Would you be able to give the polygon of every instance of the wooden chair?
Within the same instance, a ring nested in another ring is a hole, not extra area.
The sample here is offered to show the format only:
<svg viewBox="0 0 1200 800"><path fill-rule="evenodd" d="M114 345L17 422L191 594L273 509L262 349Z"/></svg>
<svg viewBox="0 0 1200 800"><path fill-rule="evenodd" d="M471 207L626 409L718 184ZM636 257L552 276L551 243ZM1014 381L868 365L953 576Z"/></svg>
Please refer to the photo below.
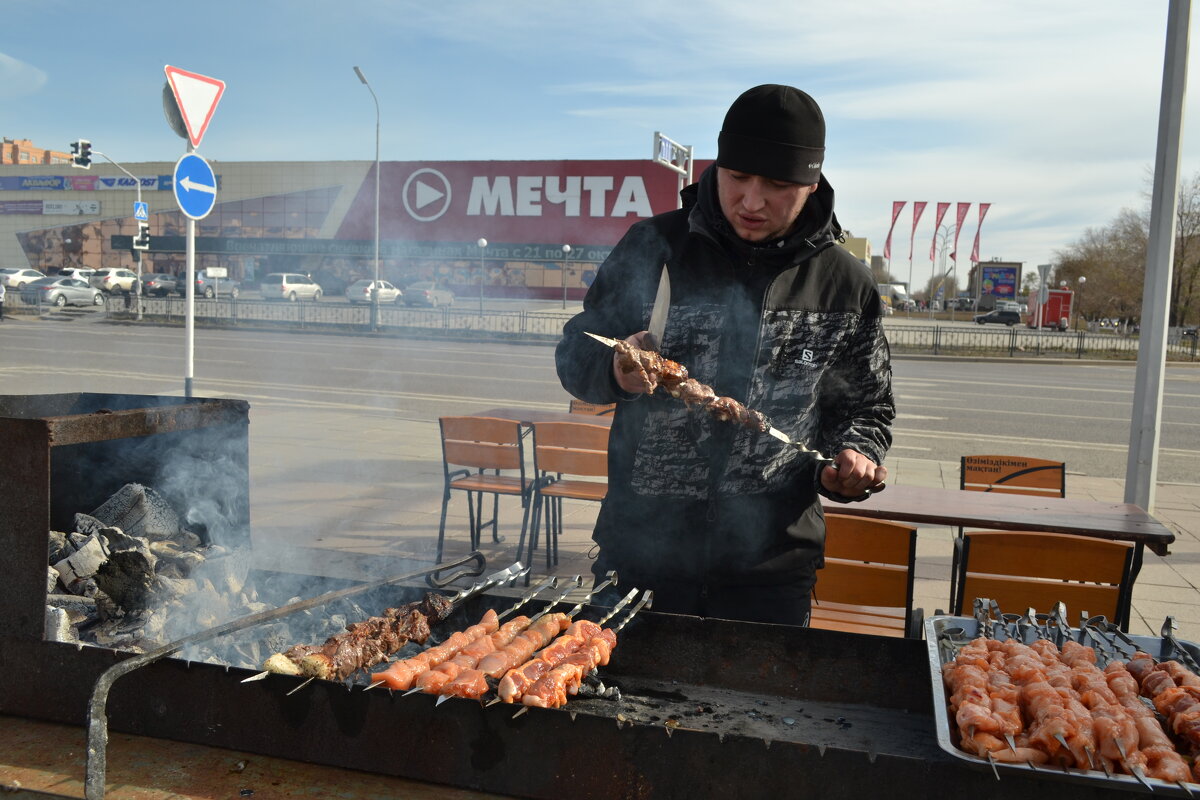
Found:
<svg viewBox="0 0 1200 800"><path fill-rule="evenodd" d="M826 514L825 568L819 571L813 594L810 627L830 630L898 637L921 638L924 611L913 607L913 599L917 528L911 525L839 514Z"/></svg>
<svg viewBox="0 0 1200 800"><path fill-rule="evenodd" d="M1019 494L1046 497L1065 497L1065 462L1006 455L967 455L960 458L960 490L991 492L1001 494ZM956 560L951 568L950 603L952 609L959 592L958 582L959 572ZM964 535L964 528L960 526L957 530L956 546Z"/></svg>
<svg viewBox="0 0 1200 800"><path fill-rule="evenodd" d="M970 614L975 598L988 598L996 601L1003 612L1023 614L1030 608L1049 613L1057 602L1064 602L1071 613L1101 614L1127 630L1132 586L1133 544L1050 532L970 531L954 543L958 590L951 603L953 614Z"/></svg>
<svg viewBox="0 0 1200 800"><path fill-rule="evenodd" d="M558 538L562 528L562 499L571 499L597 502L603 500L607 493L609 427L582 422L534 422L533 427L533 467L535 476L529 526L529 543L524 564L532 564L541 525L545 523L547 570L558 563ZM521 543L518 547L518 559L526 536L524 525ZM527 572L526 585L530 582Z"/></svg>
<svg viewBox="0 0 1200 800"><path fill-rule="evenodd" d="M598 404L588 403L579 399L572 397L569 406L569 413L585 415L598 416L612 415L615 411L616 403L606 404Z"/></svg>
<svg viewBox="0 0 1200 800"><path fill-rule="evenodd" d="M479 547L482 528L490 523L494 542L503 541L498 533L499 499L501 495L519 496L525 510L522 520L522 537L528 512L528 502L534 481L526 477L522 430L517 420L469 416L448 416L439 418L443 454L444 484L437 548L437 562L442 559L447 512L452 490L467 492L470 540L473 549ZM483 522L483 494L493 494L492 520ZM518 474L501 474L502 470L514 471Z"/></svg>
<svg viewBox="0 0 1200 800"><path fill-rule="evenodd" d="M967 455L961 457L960 486L962 490L1035 495L1050 497L1065 497L1065 466L1063 462L1015 456L995 455Z"/></svg>

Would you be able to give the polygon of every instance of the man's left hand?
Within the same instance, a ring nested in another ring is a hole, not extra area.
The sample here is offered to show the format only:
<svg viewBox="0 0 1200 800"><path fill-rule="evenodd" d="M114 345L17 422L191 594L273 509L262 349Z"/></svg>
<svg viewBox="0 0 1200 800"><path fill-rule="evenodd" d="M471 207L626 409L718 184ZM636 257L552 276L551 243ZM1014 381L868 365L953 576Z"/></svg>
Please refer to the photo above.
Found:
<svg viewBox="0 0 1200 800"><path fill-rule="evenodd" d="M864 455L852 449L844 449L836 455L833 464L822 468L820 476L821 484L826 490L849 500L863 499L870 494L883 490L888 473L886 467L880 466Z"/></svg>

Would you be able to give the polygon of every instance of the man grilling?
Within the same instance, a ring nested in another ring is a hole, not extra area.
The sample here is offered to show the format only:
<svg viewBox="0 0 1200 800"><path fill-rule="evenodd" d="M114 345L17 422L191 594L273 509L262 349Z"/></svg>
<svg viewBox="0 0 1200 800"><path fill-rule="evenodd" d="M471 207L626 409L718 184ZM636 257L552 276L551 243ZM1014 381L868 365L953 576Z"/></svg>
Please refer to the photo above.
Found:
<svg viewBox="0 0 1200 800"><path fill-rule="evenodd" d="M861 498L884 483L894 410L889 350L882 331L881 302L871 272L834 242L843 234L833 212L834 191L821 172L826 128L821 110L811 96L790 86L762 85L744 92L728 109L719 138L717 161L683 192L684 207L634 224L603 264L585 298L583 311L568 322L555 354L560 381L571 395L592 403L617 403L609 445L609 491L601 506L593 536L598 548L594 574L617 570L623 585L655 590L655 611L797 625L807 624L817 569L823 565L824 521L818 493L842 502ZM617 368L617 355L584 332L622 339L683 364L695 379L759 412L794 440L834 457L834 465L819 468L813 456L752 428L734 425L688 407L662 390L650 394L644 378ZM664 265L670 280L670 310L661 342L651 342L646 330Z"/></svg>

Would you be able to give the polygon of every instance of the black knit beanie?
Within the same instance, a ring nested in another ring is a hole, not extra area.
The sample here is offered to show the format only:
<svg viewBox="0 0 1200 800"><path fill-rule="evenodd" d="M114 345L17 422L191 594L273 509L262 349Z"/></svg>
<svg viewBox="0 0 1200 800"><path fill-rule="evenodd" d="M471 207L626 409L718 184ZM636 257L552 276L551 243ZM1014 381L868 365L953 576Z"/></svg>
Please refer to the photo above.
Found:
<svg viewBox="0 0 1200 800"><path fill-rule="evenodd" d="M717 165L731 170L809 186L819 181L824 156L825 124L821 110L813 98L804 92L790 86L767 84L749 89L737 98L727 112L718 141Z"/></svg>

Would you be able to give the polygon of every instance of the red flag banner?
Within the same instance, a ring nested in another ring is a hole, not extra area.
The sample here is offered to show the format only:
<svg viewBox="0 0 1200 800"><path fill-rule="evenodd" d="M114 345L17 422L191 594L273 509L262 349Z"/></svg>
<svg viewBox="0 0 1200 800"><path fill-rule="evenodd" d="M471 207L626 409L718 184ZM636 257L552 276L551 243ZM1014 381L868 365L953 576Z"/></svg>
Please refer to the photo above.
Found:
<svg viewBox="0 0 1200 800"><path fill-rule="evenodd" d="M915 238L915 232L918 226L919 220L927 203L923 201L914 201L913 210L913 219L910 237L910 251L909 260L912 261Z"/></svg>
<svg viewBox="0 0 1200 800"><path fill-rule="evenodd" d="M980 237L980 233L981 227L987 212L990 207L991 203L981 203L979 206L979 216L978 223L970 258L971 262L975 263L979 263Z"/></svg>
<svg viewBox="0 0 1200 800"><path fill-rule="evenodd" d="M971 203L966 203L958 202L956 208L956 225L954 237L954 247L950 255L951 260L956 261L958 241L960 233Z"/></svg>
<svg viewBox="0 0 1200 800"><path fill-rule="evenodd" d="M931 263L935 261L937 240L937 233L941 226L944 216L951 204L948 202L937 202L934 236L931 244L930 257Z"/></svg>
<svg viewBox="0 0 1200 800"><path fill-rule="evenodd" d="M890 262L890 255L892 234L897 220L903 208L907 201L893 201L893 208L891 226L885 242L884 253L884 259Z"/></svg>

